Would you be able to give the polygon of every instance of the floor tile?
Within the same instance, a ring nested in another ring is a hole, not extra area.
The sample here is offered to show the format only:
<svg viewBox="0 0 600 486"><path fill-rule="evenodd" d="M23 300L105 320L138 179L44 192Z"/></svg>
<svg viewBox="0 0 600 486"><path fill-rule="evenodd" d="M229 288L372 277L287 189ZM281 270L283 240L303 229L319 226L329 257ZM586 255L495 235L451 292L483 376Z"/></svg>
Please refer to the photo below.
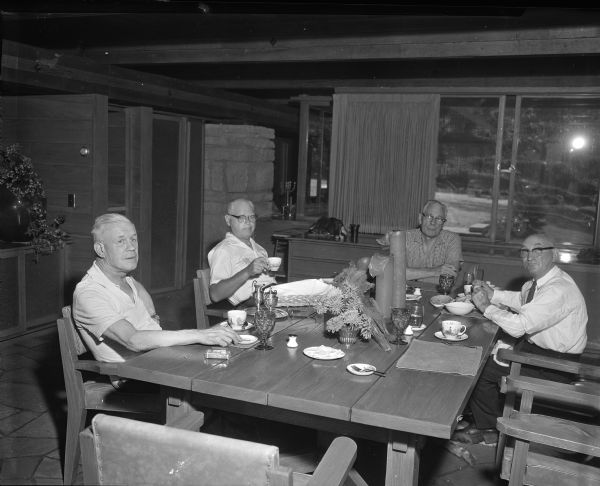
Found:
<svg viewBox="0 0 600 486"><path fill-rule="evenodd" d="M46 412L15 431L10 435L13 437L27 437L36 438L40 437L49 438L59 438L60 435L57 429L57 425L55 421L48 412Z"/></svg>
<svg viewBox="0 0 600 486"><path fill-rule="evenodd" d="M46 438L37 438L33 439L29 438L21 438L5 437L0 440L0 457L7 458L29 457L38 456L43 456L56 449L58 443L58 439Z"/></svg>
<svg viewBox="0 0 600 486"><path fill-rule="evenodd" d="M0 377L0 382L25 383L31 383L38 384L38 377L35 369L31 368L20 368L18 369L13 369L9 371L5 371Z"/></svg>
<svg viewBox="0 0 600 486"><path fill-rule="evenodd" d="M0 420L1 420L7 417L15 414L19 412L19 409L1 404L0 405Z"/></svg>
<svg viewBox="0 0 600 486"><path fill-rule="evenodd" d="M2 468L0 471L0 480L17 479L28 479L32 478L35 471L41 461L40 456L32 456L30 457L26 457L4 458L2 461ZM23 484L21 483L12 483L15 484ZM1 483L4 484L11 484L9 483Z"/></svg>
<svg viewBox="0 0 600 486"><path fill-rule="evenodd" d="M34 479L49 478L62 479L62 473L61 464L60 460L51 458L45 457L41 462L36 470L34 474Z"/></svg>
<svg viewBox="0 0 600 486"><path fill-rule="evenodd" d="M0 421L0 430L5 436L11 434L15 431L22 427L26 424L37 418L40 414L35 412L27 411L19 411L19 412L1 420Z"/></svg>
<svg viewBox="0 0 600 486"><path fill-rule="evenodd" d="M32 384L6 383L0 381L0 404L21 408L32 411L41 412L46 411L48 407L45 395L38 385Z"/></svg>
<svg viewBox="0 0 600 486"><path fill-rule="evenodd" d="M29 368L34 369L39 367L39 362L22 354L14 353L16 354L9 354L3 355L2 368L5 372L6 371L24 368Z"/></svg>

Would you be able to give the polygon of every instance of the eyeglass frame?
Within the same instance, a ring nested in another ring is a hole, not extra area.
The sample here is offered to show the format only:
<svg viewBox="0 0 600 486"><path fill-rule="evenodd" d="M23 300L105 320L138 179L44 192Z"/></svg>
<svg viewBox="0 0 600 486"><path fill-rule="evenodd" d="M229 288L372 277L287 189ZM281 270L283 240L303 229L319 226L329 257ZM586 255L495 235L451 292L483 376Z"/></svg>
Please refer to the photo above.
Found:
<svg viewBox="0 0 600 486"><path fill-rule="evenodd" d="M258 217L256 214L248 215L236 215L228 213L227 215L234 218L239 222L244 223L242 224L254 223L256 222Z"/></svg>
<svg viewBox="0 0 600 486"><path fill-rule="evenodd" d="M519 250L519 254L520 258L527 258L530 254L531 256L532 257L539 257L541 256L543 251L548 250L552 250L556 248L554 247L537 247L530 250L526 248L520 248Z"/></svg>
<svg viewBox="0 0 600 486"><path fill-rule="evenodd" d="M446 223L448 219L437 216L437 217L430 214L421 213L422 216L430 223L434 223L437 225L442 225Z"/></svg>

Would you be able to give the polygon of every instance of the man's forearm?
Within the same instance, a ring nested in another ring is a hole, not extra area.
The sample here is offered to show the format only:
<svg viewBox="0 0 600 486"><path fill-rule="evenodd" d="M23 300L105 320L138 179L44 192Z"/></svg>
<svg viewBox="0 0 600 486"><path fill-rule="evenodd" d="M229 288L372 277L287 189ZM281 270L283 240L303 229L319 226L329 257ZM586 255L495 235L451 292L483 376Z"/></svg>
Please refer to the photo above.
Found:
<svg viewBox="0 0 600 486"><path fill-rule="evenodd" d="M228 298L236 292L247 280L251 278L246 268L227 279L222 280L215 284L210 285L209 291L212 302L218 302Z"/></svg>
<svg viewBox="0 0 600 486"><path fill-rule="evenodd" d="M178 331L156 330L140 330L131 335L125 346L132 351L141 352L160 347L165 347L177 345L184 345L198 343L199 339L198 329L186 329Z"/></svg>
<svg viewBox="0 0 600 486"><path fill-rule="evenodd" d="M412 280L429 277L435 277L439 275L435 268L430 268L424 267L422 268L406 268L406 280Z"/></svg>

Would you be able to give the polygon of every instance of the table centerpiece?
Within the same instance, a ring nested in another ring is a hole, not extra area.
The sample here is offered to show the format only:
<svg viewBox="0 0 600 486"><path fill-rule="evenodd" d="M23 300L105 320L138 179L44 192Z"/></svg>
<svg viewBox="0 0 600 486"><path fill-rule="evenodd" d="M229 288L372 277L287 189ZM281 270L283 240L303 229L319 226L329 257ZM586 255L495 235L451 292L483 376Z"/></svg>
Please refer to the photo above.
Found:
<svg viewBox="0 0 600 486"><path fill-rule="evenodd" d="M326 331L333 333L338 333L341 342L345 344L356 340L358 336L366 340L373 338L387 351L391 349L388 344L383 331L383 318L376 305L369 296L369 292L374 285L367 280L367 272L362 268L357 267L352 261L349 266L342 271L333 279L329 291L321 295L314 296L312 304L317 313L331 316L325 320Z"/></svg>

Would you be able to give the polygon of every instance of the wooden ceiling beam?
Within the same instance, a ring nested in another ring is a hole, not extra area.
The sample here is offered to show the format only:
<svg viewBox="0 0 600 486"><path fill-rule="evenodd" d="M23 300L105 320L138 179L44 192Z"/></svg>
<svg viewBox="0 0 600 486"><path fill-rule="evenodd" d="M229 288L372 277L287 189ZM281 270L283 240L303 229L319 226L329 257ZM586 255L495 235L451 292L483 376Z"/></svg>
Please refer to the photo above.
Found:
<svg viewBox="0 0 600 486"><path fill-rule="evenodd" d="M213 89L200 88L192 83L158 75L149 74L123 68L103 65L81 57L66 55L56 52L5 40L2 43L1 73L0 81L30 88L72 93L94 93L107 95L111 101L126 104L149 106L157 109L218 120L235 121L262 125L294 132L298 129L298 113L296 109L273 104L255 98Z"/></svg>
<svg viewBox="0 0 600 486"><path fill-rule="evenodd" d="M600 26L562 27L557 28L454 32L450 33L395 35L377 35L358 37L298 39L274 39L259 41L235 42L218 42L129 46L125 47L111 46L92 48L73 52L89 57L101 63L114 65L159 64L286 62L331 61L357 61L494 57L513 56L536 56L596 54L600 53Z"/></svg>

